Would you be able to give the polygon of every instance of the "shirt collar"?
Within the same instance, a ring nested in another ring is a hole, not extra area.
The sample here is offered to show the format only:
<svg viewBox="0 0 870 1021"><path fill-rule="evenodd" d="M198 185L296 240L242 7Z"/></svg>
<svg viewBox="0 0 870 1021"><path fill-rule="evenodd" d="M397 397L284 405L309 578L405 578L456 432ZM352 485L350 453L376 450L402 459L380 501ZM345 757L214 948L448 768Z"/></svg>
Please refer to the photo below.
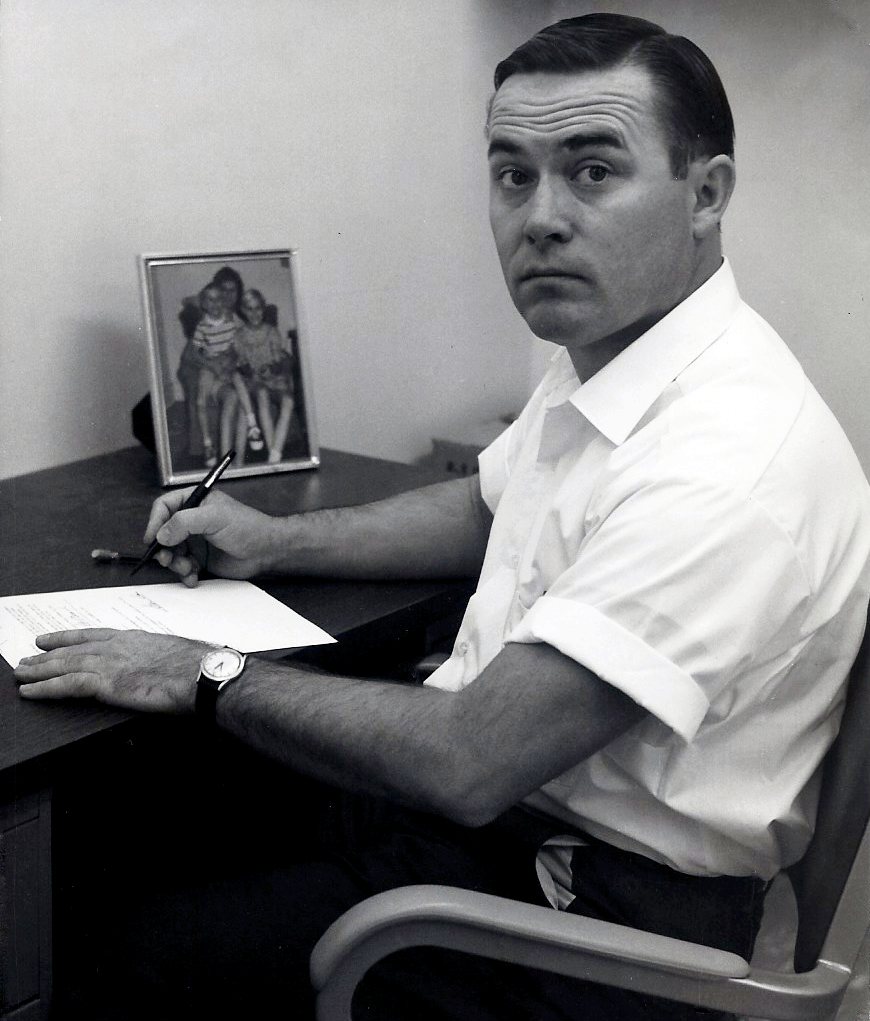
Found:
<svg viewBox="0 0 870 1021"><path fill-rule="evenodd" d="M572 393L568 399L594 427L616 445L623 443L643 416L671 382L726 330L741 303L729 263L725 258L719 269L703 284L668 314Z"/></svg>

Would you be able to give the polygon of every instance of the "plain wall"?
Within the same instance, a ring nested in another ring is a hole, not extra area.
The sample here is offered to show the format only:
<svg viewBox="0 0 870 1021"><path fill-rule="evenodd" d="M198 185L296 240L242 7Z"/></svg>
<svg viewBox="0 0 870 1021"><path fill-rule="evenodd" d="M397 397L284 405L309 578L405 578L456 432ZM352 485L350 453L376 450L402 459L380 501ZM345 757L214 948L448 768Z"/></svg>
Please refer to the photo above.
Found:
<svg viewBox="0 0 870 1021"><path fill-rule="evenodd" d="M507 299L488 231L482 121L494 62L549 20L597 8L591 3L502 0L215 0L207 6L191 0L2 0L0 13L2 263L0 277L0 478L130 444L129 410L149 386L135 260L137 252L218 251L290 246L300 249L303 306L321 444L407 461L427 451L430 438L455 422L481 420L519 407L543 369L551 347L531 338ZM606 8L649 17L694 39L712 55L730 93L737 123L738 189L726 219L724 240L744 296L781 332L843 423L867 468L870 464L867 280L870 275L870 223L865 180L870 158L870 17L864 0L612 0Z"/></svg>
<svg viewBox="0 0 870 1021"><path fill-rule="evenodd" d="M458 419L488 418L519 407L527 395L529 352L525 328L513 311L498 269L487 221L484 121L493 63L503 51L503 6L463 0L211 0L3 0L0 10L2 264L0 268L0 478L130 445L130 409L149 387L136 261L138 253L193 253L288 247L299 249L302 304L321 445L406 461L429 451L432 436Z"/></svg>

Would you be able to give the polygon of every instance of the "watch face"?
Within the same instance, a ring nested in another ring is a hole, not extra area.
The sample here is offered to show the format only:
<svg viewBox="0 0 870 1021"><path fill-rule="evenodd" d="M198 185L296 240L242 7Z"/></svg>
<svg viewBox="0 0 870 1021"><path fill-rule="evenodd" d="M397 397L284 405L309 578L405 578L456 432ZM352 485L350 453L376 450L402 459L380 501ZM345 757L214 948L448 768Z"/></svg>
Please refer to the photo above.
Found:
<svg viewBox="0 0 870 1021"><path fill-rule="evenodd" d="M242 654L231 648L220 648L207 653L203 656L201 663L201 670L215 681L225 681L236 677L244 666L245 658Z"/></svg>

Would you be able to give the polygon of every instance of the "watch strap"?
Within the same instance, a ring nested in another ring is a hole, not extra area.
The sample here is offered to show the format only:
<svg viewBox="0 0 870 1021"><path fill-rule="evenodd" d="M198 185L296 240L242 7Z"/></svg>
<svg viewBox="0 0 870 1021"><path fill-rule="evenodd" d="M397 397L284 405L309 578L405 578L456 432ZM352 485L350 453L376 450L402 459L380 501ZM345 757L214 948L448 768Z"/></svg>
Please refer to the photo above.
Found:
<svg viewBox="0 0 870 1021"><path fill-rule="evenodd" d="M211 676L206 671L205 662L210 653L206 653L203 657L197 682L194 707L195 715L200 721L212 728L216 725L216 712L218 696L222 689L236 680L243 673L247 663L247 656L235 650L231 650L235 655L239 656L241 661L238 671L233 675L221 680Z"/></svg>
<svg viewBox="0 0 870 1021"><path fill-rule="evenodd" d="M217 702L220 690L220 684L200 674L197 684L195 700L195 716L203 723L211 727L215 726Z"/></svg>

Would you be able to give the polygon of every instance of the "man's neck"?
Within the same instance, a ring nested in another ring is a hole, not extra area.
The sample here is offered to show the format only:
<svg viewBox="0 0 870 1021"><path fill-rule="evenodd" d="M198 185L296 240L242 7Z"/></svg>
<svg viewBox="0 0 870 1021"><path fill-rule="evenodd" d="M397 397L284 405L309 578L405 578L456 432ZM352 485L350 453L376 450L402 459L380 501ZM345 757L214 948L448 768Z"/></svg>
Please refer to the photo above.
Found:
<svg viewBox="0 0 870 1021"><path fill-rule="evenodd" d="M578 378L584 382L603 368L636 340L677 307L696 290L710 279L721 266L723 261L721 251L718 247L711 257L700 263L678 301L658 312L633 322L623 329L589 344L573 346L569 343L566 347Z"/></svg>

